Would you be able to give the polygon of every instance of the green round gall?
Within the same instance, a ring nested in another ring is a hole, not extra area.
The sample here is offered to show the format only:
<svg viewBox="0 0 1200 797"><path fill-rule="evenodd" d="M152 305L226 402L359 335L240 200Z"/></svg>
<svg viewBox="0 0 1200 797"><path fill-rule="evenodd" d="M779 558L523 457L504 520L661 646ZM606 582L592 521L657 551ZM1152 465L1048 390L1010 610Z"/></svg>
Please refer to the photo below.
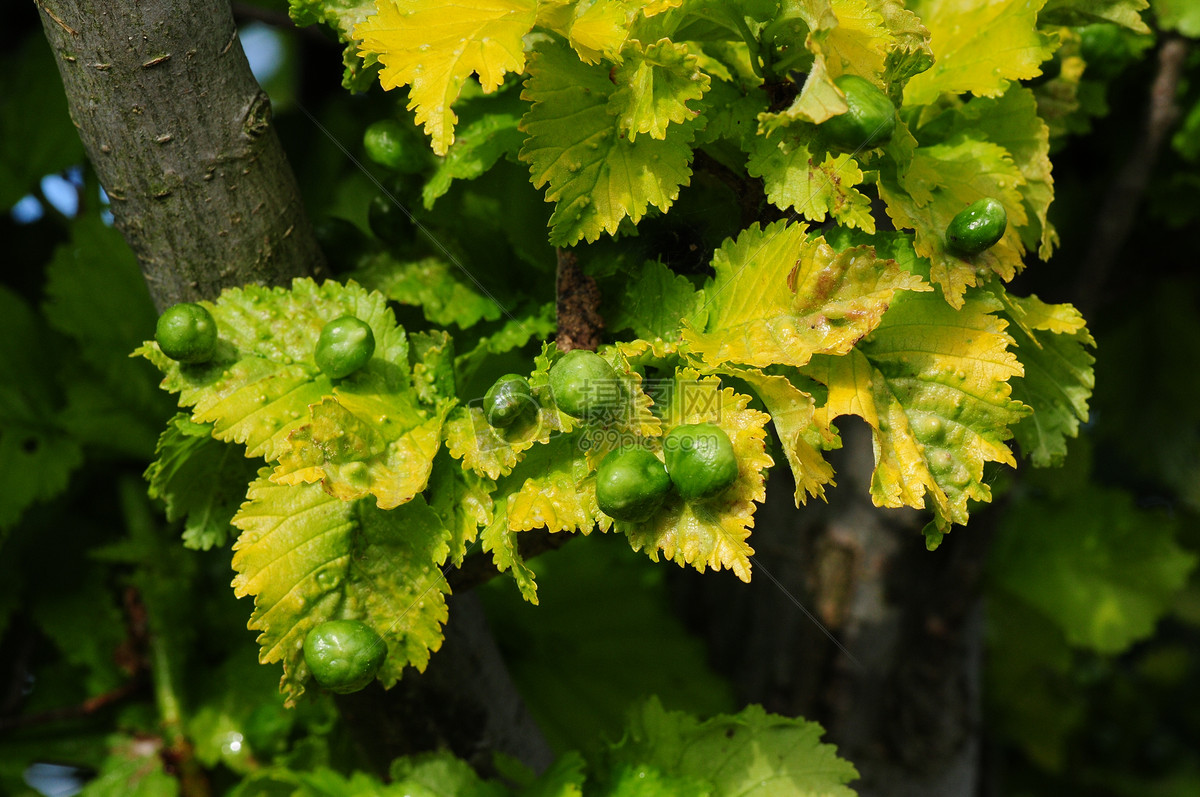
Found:
<svg viewBox="0 0 1200 797"><path fill-rule="evenodd" d="M424 144L412 128L394 119L383 119L370 124L364 133L364 149L371 160L390 169L405 173L417 173L423 171L429 163L429 156Z"/></svg>
<svg viewBox="0 0 1200 797"><path fill-rule="evenodd" d="M215 350L218 336L216 323L210 312L205 308L195 303L180 303L170 307L162 313L157 321L155 339L163 353L174 360L185 363L200 363L210 360Z"/></svg>
<svg viewBox="0 0 1200 797"><path fill-rule="evenodd" d="M484 396L482 411L488 424L496 428L507 428L523 417L533 414L537 411L538 405L527 380L518 374L507 374L498 378Z"/></svg>
<svg viewBox="0 0 1200 797"><path fill-rule="evenodd" d="M976 201L958 213L947 226L945 239L947 249L962 256L974 256L993 246L1003 237L1007 224L1007 216L1004 206L996 200L989 197Z"/></svg>
<svg viewBox="0 0 1200 797"><path fill-rule="evenodd" d="M603 459L597 471L596 496L599 507L604 513L617 520L635 522L646 520L656 511L671 488L671 480L663 463L649 450L638 447L627 447L614 450Z"/></svg>
<svg viewBox="0 0 1200 797"><path fill-rule="evenodd" d="M895 108L885 93L869 81L856 75L844 74L835 79L834 83L845 95L848 110L821 123L820 128L827 139L839 149L851 151L876 147L890 140L895 128Z"/></svg>
<svg viewBox="0 0 1200 797"><path fill-rule="evenodd" d="M622 394L621 382L614 368L599 355L592 351L577 349L567 353L552 366L549 373L549 386L555 403L562 412L577 418L589 418L615 408L620 403Z"/></svg>
<svg viewBox="0 0 1200 797"><path fill-rule="evenodd" d="M387 646L381 636L370 626L355 620L335 620L321 623L308 632L303 644L304 659L315 680L326 689L341 694L359 691L372 681L387 657Z"/></svg>
<svg viewBox="0 0 1200 797"><path fill-rule="evenodd" d="M347 315L328 322L322 329L314 351L314 359L319 369L332 379L343 378L362 368L371 358L375 349L375 341L372 329L367 323L353 316Z"/></svg>
<svg viewBox="0 0 1200 797"><path fill-rule="evenodd" d="M722 492L736 481L739 471L737 458L731 441L726 432L713 422L678 425L663 438L663 446L666 468L672 482L682 497L688 500L700 500L712 497Z"/></svg>

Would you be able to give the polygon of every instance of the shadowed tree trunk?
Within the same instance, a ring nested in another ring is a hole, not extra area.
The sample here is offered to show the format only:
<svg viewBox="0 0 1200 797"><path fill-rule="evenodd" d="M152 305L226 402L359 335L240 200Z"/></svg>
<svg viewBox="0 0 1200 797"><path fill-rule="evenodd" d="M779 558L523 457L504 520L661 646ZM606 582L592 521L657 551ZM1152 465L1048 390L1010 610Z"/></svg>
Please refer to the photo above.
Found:
<svg viewBox="0 0 1200 797"><path fill-rule="evenodd" d="M249 283L284 284L297 276L320 275L325 265L302 205L294 177L272 125L270 101L254 79L239 40L228 0L177 0L133 3L126 0L36 0L67 94L71 116L110 201L116 224L137 256L154 300L160 309L176 302L215 297L223 288Z"/></svg>
<svg viewBox="0 0 1200 797"><path fill-rule="evenodd" d="M851 785L864 797L967 797L979 793L982 626L979 591L991 517L984 513L946 537L938 551L927 552L920 531L924 518L913 510L880 510L871 504L869 489L873 459L868 427L842 418L843 449L830 456L837 470L838 487L827 490L828 504L812 499L798 510L793 507L791 478L777 469L768 488L768 501L758 512L751 542L758 551L751 585L680 571L675 578L676 597L698 631L707 636L715 668L732 678L740 701L761 703L770 711L820 721L841 755L854 763L862 778ZM836 636L845 649L833 644L804 608Z"/></svg>

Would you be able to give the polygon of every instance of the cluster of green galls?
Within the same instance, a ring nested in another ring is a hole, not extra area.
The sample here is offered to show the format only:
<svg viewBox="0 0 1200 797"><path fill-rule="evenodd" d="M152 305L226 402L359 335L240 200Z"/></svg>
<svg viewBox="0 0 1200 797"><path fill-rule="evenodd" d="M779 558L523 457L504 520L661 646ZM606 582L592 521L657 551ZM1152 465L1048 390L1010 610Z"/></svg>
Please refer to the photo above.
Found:
<svg viewBox="0 0 1200 797"><path fill-rule="evenodd" d="M203 306L193 303L180 303L170 307L161 314L157 322L155 338L163 354L181 363L196 364L207 362L215 355L218 338L217 324L211 313ZM314 361L320 370L332 379L344 378L359 370L369 362L374 353L376 344L372 329L367 323L352 315L345 315L324 324L313 352Z"/></svg>
<svg viewBox="0 0 1200 797"><path fill-rule="evenodd" d="M648 449L637 445L626 445L607 454L597 469L596 496L599 509L616 520L635 522L646 521L656 512L673 488L684 500L699 501L719 495L737 480L738 465L731 441L723 429L713 423L679 424L663 440L664 460ZM616 410L623 404L622 383L614 368L597 353L586 350L573 350L554 363L548 374L550 392L556 407L570 416L587 421L598 419ZM514 373L499 377L485 395L482 408L485 419L493 428L504 429L536 412L539 405L526 378Z"/></svg>
<svg viewBox="0 0 1200 797"><path fill-rule="evenodd" d="M825 139L837 149L852 152L879 146L890 140L895 128L895 109L887 95L871 82L857 75L845 74L835 79L834 83L844 94L848 108L846 112L828 119L819 126ZM954 216L945 230L945 248L957 256L967 258L975 256L994 246L1002 237L1007 226L1007 214L1002 204L993 198L983 198L971 204Z"/></svg>
<svg viewBox="0 0 1200 797"><path fill-rule="evenodd" d="M373 628L357 620L345 619L323 622L311 629L303 643L304 658L308 668L319 685L333 692L346 693L360 690L373 680L387 656L386 643ZM180 363L195 364L207 362L214 356L218 340L217 323L207 308L195 303L179 303L164 311L157 322L155 339L164 354ZM323 325L313 352L314 362L331 379L344 378L364 367L374 354L375 340L370 325L356 317L346 314Z"/></svg>
<svg viewBox="0 0 1200 797"><path fill-rule="evenodd" d="M719 425L707 422L677 425L662 439L662 459L648 448L629 444L608 453L597 468L596 496L599 509L616 520L639 523L653 517L673 489L687 502L704 501L723 494L738 478L739 468L731 440ZM323 621L308 632L303 644L304 661L318 684L335 693L359 691L373 680L387 657L386 643L372 627L354 619ZM622 383L613 367L594 351L574 350L561 357L549 371L549 387L556 407L564 413L584 421L598 418L618 408ZM837 149L853 152L882 145L891 139L895 126L895 107L881 90L863 77L846 74L833 81L845 96L849 110L826 121L820 126L824 138ZM209 311L197 303L178 303L161 313L154 336L163 354L181 363L196 364L212 360L218 341L217 324ZM312 353L317 367L331 379L344 379L367 365L375 352L375 339L370 325L355 316L345 315L324 324ZM1002 203L985 197L966 207L949 222L945 234L946 249L962 257L974 257L996 244L1004 234L1008 220ZM482 409L486 420L493 428L506 429L537 414L539 405L527 380L516 373L499 377L485 395ZM371 127L366 143L371 158L404 171L416 171L421 164L405 161L399 125L391 120Z"/></svg>

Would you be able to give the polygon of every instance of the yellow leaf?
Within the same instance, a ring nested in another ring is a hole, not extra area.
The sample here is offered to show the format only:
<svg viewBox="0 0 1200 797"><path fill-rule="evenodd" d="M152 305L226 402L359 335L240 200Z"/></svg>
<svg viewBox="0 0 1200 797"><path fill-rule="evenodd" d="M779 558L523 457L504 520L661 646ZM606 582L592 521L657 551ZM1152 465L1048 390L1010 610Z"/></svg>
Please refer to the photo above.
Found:
<svg viewBox="0 0 1200 797"><path fill-rule="evenodd" d="M431 137L434 152L443 156L455 138L453 130L457 117L450 108L459 95L464 81L475 72L485 93L497 90L507 72L523 72L525 65L523 37L534 27L538 0L378 0L379 13L356 26L353 35L361 40L360 55L376 54L383 67L379 77L384 90L411 84L408 108L416 111L416 119Z"/></svg>
<svg viewBox="0 0 1200 797"><path fill-rule="evenodd" d="M837 19L837 25L826 34L822 48L831 76L836 77L847 72L871 79L877 77L884 71L887 54L892 39L884 23L884 18L869 0L840 0L832 6Z"/></svg>
<svg viewBox="0 0 1200 797"><path fill-rule="evenodd" d="M761 398L770 415L785 455L792 470L796 486L794 499L797 507L806 503L809 495L824 499L824 484L834 485L833 468L820 453L816 444L833 444L832 436L826 431L828 427L816 424L814 399L811 395L797 388L785 376L765 374L751 368L737 371L737 376L747 382Z"/></svg>
<svg viewBox="0 0 1200 797"><path fill-rule="evenodd" d="M588 64L598 64L603 58L619 64L622 60L620 52L629 34L629 24L638 4L625 0L595 0L591 3L581 2L576 7L576 13L569 32L569 40L581 60Z"/></svg>
<svg viewBox="0 0 1200 797"><path fill-rule="evenodd" d="M347 502L373 494L380 509L391 509L409 501L427 486L434 456L440 446L442 424L450 404L426 420L408 396L368 396L340 393L337 397L329 396L310 407L311 421L289 434L290 451L282 456L272 478L276 483L292 485L319 481L327 493ZM386 420L390 412L394 420Z"/></svg>
<svg viewBox="0 0 1200 797"><path fill-rule="evenodd" d="M983 464L993 461L1015 466L1015 460L1005 441L1013 436L1010 427L1030 412L1026 406L1012 398L1009 380L1024 373L1021 365L1009 349L1014 340L1005 332L1007 322L993 314L1000 304L986 294L968 297L961 310L953 310L935 294L906 293L895 303L878 329L855 350L842 357L818 357L802 372L828 386L827 404L816 411L817 424L827 425L840 415L859 415L872 427L876 464L871 490L876 506L931 506L939 523L966 523L969 500L990 501L991 490L983 480Z"/></svg>
<svg viewBox="0 0 1200 797"><path fill-rule="evenodd" d="M912 5L912 9L922 18L931 35L930 45L935 59L932 68L912 78L905 88L904 99L906 105L932 104L940 94L969 92L981 96L995 97L1003 93L1011 81L1032 78L1040 74L1040 64L1052 55L1055 40L1037 29L1037 16L1046 0L923 0Z"/></svg>
<svg viewBox="0 0 1200 797"><path fill-rule="evenodd" d="M930 291L921 278L901 269L894 260L879 259L871 246L860 246L838 253L820 237L809 237L801 226L779 221L761 230L755 225L717 251L712 262L717 275L707 287L709 319L704 330L685 328L682 340L710 366L730 362L760 367L776 364L803 366L817 353L839 354L848 351L877 324L897 291Z"/></svg>
<svg viewBox="0 0 1200 797"><path fill-rule="evenodd" d="M560 437L530 455L521 472L535 471L535 475L528 477L507 499L507 520L510 531L525 531L544 527L551 532L574 531L589 534L600 516L595 497L594 479L589 477L590 467L575 438Z"/></svg>

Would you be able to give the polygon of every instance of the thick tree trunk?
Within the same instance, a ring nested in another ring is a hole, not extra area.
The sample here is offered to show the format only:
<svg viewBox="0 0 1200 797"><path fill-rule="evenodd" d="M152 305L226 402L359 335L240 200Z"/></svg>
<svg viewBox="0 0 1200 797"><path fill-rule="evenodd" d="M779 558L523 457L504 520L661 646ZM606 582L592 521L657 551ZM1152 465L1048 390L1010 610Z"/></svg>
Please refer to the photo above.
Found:
<svg viewBox="0 0 1200 797"><path fill-rule="evenodd" d="M270 101L254 79L238 38L228 0L36 0L67 93L71 115L111 204L116 223L137 256L158 308L178 302L213 297L223 288L247 283L282 284L295 277L322 273L324 261L304 211L295 179L272 125Z"/></svg>

